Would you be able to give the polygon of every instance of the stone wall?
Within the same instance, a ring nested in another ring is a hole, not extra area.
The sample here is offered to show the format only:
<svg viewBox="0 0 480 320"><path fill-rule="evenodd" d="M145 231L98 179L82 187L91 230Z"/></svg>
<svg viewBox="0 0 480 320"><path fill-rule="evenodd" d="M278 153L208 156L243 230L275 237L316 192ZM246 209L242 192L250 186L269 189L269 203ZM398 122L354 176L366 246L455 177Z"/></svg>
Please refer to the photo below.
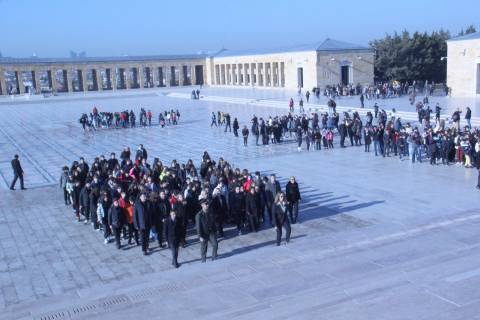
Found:
<svg viewBox="0 0 480 320"><path fill-rule="evenodd" d="M459 96L472 97L476 96L477 78L477 64L480 64L480 39L473 39L469 40L462 40L448 41L447 80L447 85L451 88L453 96Z"/></svg>

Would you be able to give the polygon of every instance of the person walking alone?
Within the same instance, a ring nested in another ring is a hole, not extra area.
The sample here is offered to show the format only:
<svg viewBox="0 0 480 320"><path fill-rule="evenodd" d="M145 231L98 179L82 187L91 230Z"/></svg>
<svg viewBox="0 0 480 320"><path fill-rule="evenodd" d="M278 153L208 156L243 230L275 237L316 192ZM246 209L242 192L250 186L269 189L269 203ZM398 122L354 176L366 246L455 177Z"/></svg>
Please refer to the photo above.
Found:
<svg viewBox="0 0 480 320"><path fill-rule="evenodd" d="M176 211L172 210L168 218L166 219L165 226L166 240L167 238L168 245L172 253L172 264L175 268L179 268L178 259L178 254L180 243L182 239L183 231L183 227L182 223L176 215Z"/></svg>
<svg viewBox="0 0 480 320"><path fill-rule="evenodd" d="M291 226L288 218L287 211L287 204L285 198L285 194L281 192L276 195L275 202L273 206L274 216L275 221L276 239L276 246L280 246L282 234L282 228L285 228L286 234L286 243L289 243L290 239L291 231Z"/></svg>
<svg viewBox="0 0 480 320"><path fill-rule="evenodd" d="M206 261L206 257L208 246L208 241L212 246L212 261L217 258L218 244L217 237L216 233L217 233L214 216L210 207L206 199L202 199L200 202L202 208L197 214L195 218L197 232L201 246L201 259L204 264Z"/></svg>
<svg viewBox="0 0 480 320"><path fill-rule="evenodd" d="M291 223L294 224L297 222L298 216L298 210L299 202L301 199L298 183L296 181L294 176L292 176L289 181L286 185L285 189L286 193L286 197L288 202L288 206Z"/></svg>
<svg viewBox="0 0 480 320"><path fill-rule="evenodd" d="M243 130L242 128L242 132L243 138L244 146L247 146L248 142L248 139L249 131L247 127L248 126L244 126Z"/></svg>
<svg viewBox="0 0 480 320"><path fill-rule="evenodd" d="M21 166L18 154L14 154L14 158L11 162L12 170L13 168L14 177L12 182L10 186L10 190L15 190L15 185L17 180L19 179L20 181L21 190L25 190L23 176L24 171L23 170Z"/></svg>

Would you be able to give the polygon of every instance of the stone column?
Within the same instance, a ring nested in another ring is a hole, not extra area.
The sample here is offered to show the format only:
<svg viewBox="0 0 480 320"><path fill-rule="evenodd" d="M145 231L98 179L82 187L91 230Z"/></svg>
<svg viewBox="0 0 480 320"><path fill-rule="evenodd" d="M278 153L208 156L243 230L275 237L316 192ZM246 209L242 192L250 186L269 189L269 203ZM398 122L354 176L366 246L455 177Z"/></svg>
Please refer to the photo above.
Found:
<svg viewBox="0 0 480 320"><path fill-rule="evenodd" d="M103 91L103 78L101 73L101 69L100 68L96 68L95 71L95 77L96 87L97 91Z"/></svg>
<svg viewBox="0 0 480 320"><path fill-rule="evenodd" d="M25 87L23 81L22 71L15 71L16 78L16 82L19 94L21 94L25 93Z"/></svg>
<svg viewBox="0 0 480 320"><path fill-rule="evenodd" d="M236 71L237 81L237 85L242 85L241 76L241 70L240 68L241 64L236 64Z"/></svg>
<svg viewBox="0 0 480 320"><path fill-rule="evenodd" d="M179 65L178 67L179 73L179 86L183 86L185 81L185 76L183 70L184 72L183 67L183 65Z"/></svg>
<svg viewBox="0 0 480 320"><path fill-rule="evenodd" d="M124 76L126 89L130 89L131 88L130 75L131 69L132 68L128 67L123 70L125 70L124 72Z"/></svg>
<svg viewBox="0 0 480 320"><path fill-rule="evenodd" d="M192 65L191 68L191 85L196 85L196 70L195 65Z"/></svg>
<svg viewBox="0 0 480 320"><path fill-rule="evenodd" d="M48 70L47 73L47 75L49 86L53 93L57 92L56 91L56 77L55 70Z"/></svg>
<svg viewBox="0 0 480 320"><path fill-rule="evenodd" d="M106 72L107 80L107 84L111 89L113 91L117 90L116 73L116 67L110 67Z"/></svg>
<svg viewBox="0 0 480 320"><path fill-rule="evenodd" d="M83 69L81 70L82 74L82 84L83 90L84 92L88 92L88 69Z"/></svg>
<svg viewBox="0 0 480 320"><path fill-rule="evenodd" d="M143 66L139 65L141 66L136 67L137 71L137 80L139 84L139 88L142 89L143 89L146 82L146 81L145 77L144 79Z"/></svg>
<svg viewBox="0 0 480 320"><path fill-rule="evenodd" d="M171 70L170 66L165 66L163 70L164 70L165 86L167 87L171 87L171 79L172 75L171 74Z"/></svg>
<svg viewBox="0 0 480 320"><path fill-rule="evenodd" d="M244 80L244 85L247 86L249 85L248 76L248 71L249 73L247 66L249 65L247 64L243 64L243 68Z"/></svg>
<svg viewBox="0 0 480 320"><path fill-rule="evenodd" d="M66 80L67 92L73 92L73 88L72 77L71 69L67 69L65 70L66 76Z"/></svg>
<svg viewBox="0 0 480 320"><path fill-rule="evenodd" d="M40 75L38 73L40 72L36 70L32 70L31 72L32 76L32 81L35 89L35 93L38 94L42 93L41 92ZM2 81L2 85L3 87L3 83ZM0 77L1 79L1 74Z"/></svg>
<svg viewBox="0 0 480 320"><path fill-rule="evenodd" d="M5 79L4 71L2 70L0 70L0 90L1 90L0 94L3 95L7 95L8 93L8 88Z"/></svg>
<svg viewBox="0 0 480 320"><path fill-rule="evenodd" d="M236 64L231 64L231 68L232 84L234 85L238 85L238 79L235 78L237 70L237 68Z"/></svg>

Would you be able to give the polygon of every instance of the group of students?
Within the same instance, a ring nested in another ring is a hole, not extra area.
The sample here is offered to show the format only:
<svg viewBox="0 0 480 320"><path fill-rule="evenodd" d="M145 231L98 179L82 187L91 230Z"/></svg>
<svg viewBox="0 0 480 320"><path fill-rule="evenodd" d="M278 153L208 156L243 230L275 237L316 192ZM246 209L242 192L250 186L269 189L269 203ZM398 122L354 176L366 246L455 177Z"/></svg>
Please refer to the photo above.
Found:
<svg viewBox="0 0 480 320"><path fill-rule="evenodd" d="M435 108L435 119L434 123L429 115L433 112L428 105L428 100L417 103L417 111L419 115L418 126L413 126L409 123L403 123L401 118L396 116L389 117L386 111L375 104L373 113L369 111L363 118L356 111L351 114L344 111L342 121L333 104L329 105L332 115L327 112L321 114L313 113L309 115L295 115L291 112L287 115L271 117L264 119L253 116L251 130L244 126L242 130L243 142L247 147L250 134L254 136L255 144L259 146L259 141L264 145L281 143L293 137L297 142L299 152L305 145L307 151L313 150L330 149L334 147L334 136L339 136L338 140L340 148L346 148L346 141L350 141L351 146L364 146L365 152L370 152L372 144L375 155L386 157L393 155L401 158L409 158L413 163L428 159L431 165L441 163L447 165L454 163L470 168L476 168L480 170L480 130L471 128L471 110L467 106L465 114L466 126L461 129L461 112L458 108L451 116L452 127L447 127L445 119L441 119L441 107L437 104ZM480 172L477 186L480 190ZM290 111L294 110L290 99Z"/></svg>
<svg viewBox="0 0 480 320"><path fill-rule="evenodd" d="M84 113L80 116L79 123L81 124L84 131L94 131L101 128L134 128L137 124L137 118L135 112L132 110L126 110L119 112L99 112L96 106L94 106L91 113L88 114ZM159 113L158 121L159 125L163 127L170 124L177 125L180 117L178 109L175 112L172 108L171 110L162 112ZM139 116L139 125L143 127L151 126L153 115L151 110L140 109Z"/></svg>
<svg viewBox="0 0 480 320"><path fill-rule="evenodd" d="M212 259L217 258L218 237L225 237L224 228L230 225L235 226L239 235L247 231L256 232L262 227L274 227L277 233L276 244L280 246L282 235L282 227L286 232L286 242L290 242L291 226L298 221L298 206L301 199L298 183L291 176L283 191L275 175L263 176L258 171L252 174L247 170L234 169L228 162L221 158L216 162L211 159L208 153L204 152L200 166L196 167L191 159L184 164L180 164L174 159L169 166L163 164L157 157L149 164L147 150L140 144L135 154L134 160L130 160L130 151L128 147L123 150L119 161L113 152L107 160L103 155L95 158L89 166L84 158L73 162L70 167L64 166L60 179L60 187L63 191L65 205L71 205L77 221L91 226L98 231L103 230L104 241L107 245L113 236L117 248L122 248L122 237L130 244L141 245L143 254L148 255L150 251L150 241L156 238L160 248L165 247L165 240L172 252L172 264L178 268L178 247L187 245L187 232L189 228L195 228L201 246L201 259L205 263L208 243L213 247Z"/></svg>

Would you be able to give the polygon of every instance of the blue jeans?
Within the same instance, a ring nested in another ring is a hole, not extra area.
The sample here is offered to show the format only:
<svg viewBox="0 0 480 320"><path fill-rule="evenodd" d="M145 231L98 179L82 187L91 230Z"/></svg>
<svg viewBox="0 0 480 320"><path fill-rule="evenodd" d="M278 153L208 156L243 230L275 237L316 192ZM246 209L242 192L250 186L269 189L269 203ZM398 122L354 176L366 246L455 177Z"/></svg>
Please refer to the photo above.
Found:
<svg viewBox="0 0 480 320"><path fill-rule="evenodd" d="M378 141L374 141L374 146L375 156L378 156L378 152L380 152L379 145Z"/></svg>

